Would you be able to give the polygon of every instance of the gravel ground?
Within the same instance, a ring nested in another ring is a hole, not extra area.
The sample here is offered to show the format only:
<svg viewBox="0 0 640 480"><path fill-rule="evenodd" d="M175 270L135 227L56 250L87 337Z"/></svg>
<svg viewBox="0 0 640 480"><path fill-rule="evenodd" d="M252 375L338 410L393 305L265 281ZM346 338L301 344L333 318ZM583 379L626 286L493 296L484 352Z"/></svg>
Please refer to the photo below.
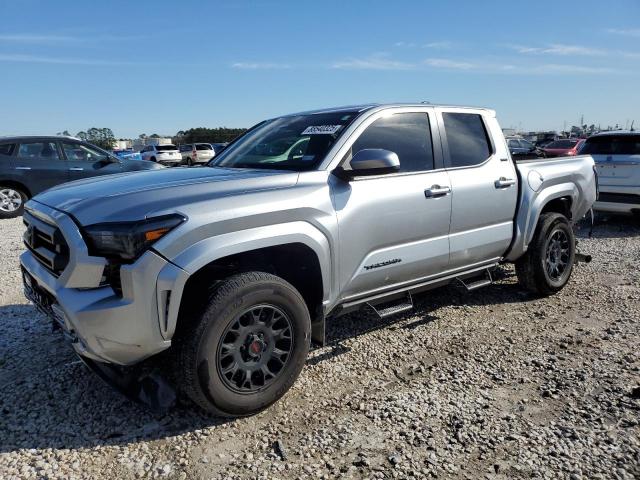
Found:
<svg viewBox="0 0 640 480"><path fill-rule="evenodd" d="M592 264L578 266L568 287L554 297L536 300L517 287L511 267L500 269L501 279L494 285L470 294L455 286L419 296L415 313L382 322L366 311L333 320L328 324L328 347L314 350L299 380L283 400L258 416L232 421L207 418L182 405L163 416L156 416L116 394L80 365L58 333L51 334L49 323L22 297L17 258L21 250L21 219L0 222L0 409L0 478L430 478L640 478L640 224L624 219L600 219L591 239L581 230L580 249L595 256Z"/></svg>

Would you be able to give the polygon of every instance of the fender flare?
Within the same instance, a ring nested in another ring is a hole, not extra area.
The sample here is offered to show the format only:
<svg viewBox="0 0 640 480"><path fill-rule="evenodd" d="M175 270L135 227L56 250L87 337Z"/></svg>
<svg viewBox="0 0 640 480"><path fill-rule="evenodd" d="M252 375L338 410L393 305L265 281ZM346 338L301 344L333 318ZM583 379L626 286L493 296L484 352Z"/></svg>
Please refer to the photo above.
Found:
<svg viewBox="0 0 640 480"><path fill-rule="evenodd" d="M546 187L538 194L534 196L528 196L522 204L516 220L516 227L515 231L516 239L506 258L508 261L515 261L526 252L535 232L536 226L543 209L550 202L559 198L568 197L572 199L572 209L575 208L575 200L579 195L579 191L575 184L567 182Z"/></svg>
<svg viewBox="0 0 640 480"><path fill-rule="evenodd" d="M221 234L204 239L192 245L174 257L171 261L190 275L194 274L202 268L219 259L232 255L268 247L297 243L309 247L317 256L321 271L323 294L323 303L328 301L331 297L332 290L332 261L330 244L326 236L317 228L307 222L301 221L296 221L283 224L268 225Z"/></svg>

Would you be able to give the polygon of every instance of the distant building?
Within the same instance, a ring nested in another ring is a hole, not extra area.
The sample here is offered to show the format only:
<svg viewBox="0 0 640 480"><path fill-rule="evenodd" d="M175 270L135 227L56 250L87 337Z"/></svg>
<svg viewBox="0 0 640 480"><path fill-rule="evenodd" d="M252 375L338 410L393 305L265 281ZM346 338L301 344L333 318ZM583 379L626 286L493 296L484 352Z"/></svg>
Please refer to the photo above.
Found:
<svg viewBox="0 0 640 480"><path fill-rule="evenodd" d="M130 140L116 140L115 142L114 140L113 148L116 150L125 150L131 148L133 142Z"/></svg>
<svg viewBox="0 0 640 480"><path fill-rule="evenodd" d="M142 150L145 146L152 145L166 145L172 143L172 138L168 137L145 137L143 138L138 138L133 140L132 144L132 148L136 151Z"/></svg>

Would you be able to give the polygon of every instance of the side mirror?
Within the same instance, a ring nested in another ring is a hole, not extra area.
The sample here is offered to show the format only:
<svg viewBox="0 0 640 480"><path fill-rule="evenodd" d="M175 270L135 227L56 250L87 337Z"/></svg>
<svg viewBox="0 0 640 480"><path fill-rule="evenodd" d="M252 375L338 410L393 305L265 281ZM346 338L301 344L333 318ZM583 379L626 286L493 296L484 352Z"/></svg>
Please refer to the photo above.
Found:
<svg viewBox="0 0 640 480"><path fill-rule="evenodd" d="M396 153L382 149L364 149L357 152L352 158L350 162L351 170L345 170L340 168L338 172L339 176L346 179L350 179L359 176L377 175L395 172L400 169L400 161Z"/></svg>

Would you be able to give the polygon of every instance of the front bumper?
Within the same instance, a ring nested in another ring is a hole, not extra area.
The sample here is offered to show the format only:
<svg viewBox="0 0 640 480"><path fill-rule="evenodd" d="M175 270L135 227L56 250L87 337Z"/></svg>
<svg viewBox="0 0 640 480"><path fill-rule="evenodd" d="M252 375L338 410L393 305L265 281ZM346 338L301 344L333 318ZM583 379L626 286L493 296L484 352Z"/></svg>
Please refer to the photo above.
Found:
<svg viewBox="0 0 640 480"><path fill-rule="evenodd" d="M106 262L101 258L89 256L79 230L67 215L31 200L26 206L27 212L52 225L57 225L70 247L70 259L63 272L57 277L41 263L31 251L24 252L20 258L25 284L25 294L62 327L77 353L97 361L125 365L135 364L169 347L175 329L180 300L188 276L186 272L152 251L147 251L134 263L120 267L122 295L118 295L111 287L100 283Z"/></svg>

